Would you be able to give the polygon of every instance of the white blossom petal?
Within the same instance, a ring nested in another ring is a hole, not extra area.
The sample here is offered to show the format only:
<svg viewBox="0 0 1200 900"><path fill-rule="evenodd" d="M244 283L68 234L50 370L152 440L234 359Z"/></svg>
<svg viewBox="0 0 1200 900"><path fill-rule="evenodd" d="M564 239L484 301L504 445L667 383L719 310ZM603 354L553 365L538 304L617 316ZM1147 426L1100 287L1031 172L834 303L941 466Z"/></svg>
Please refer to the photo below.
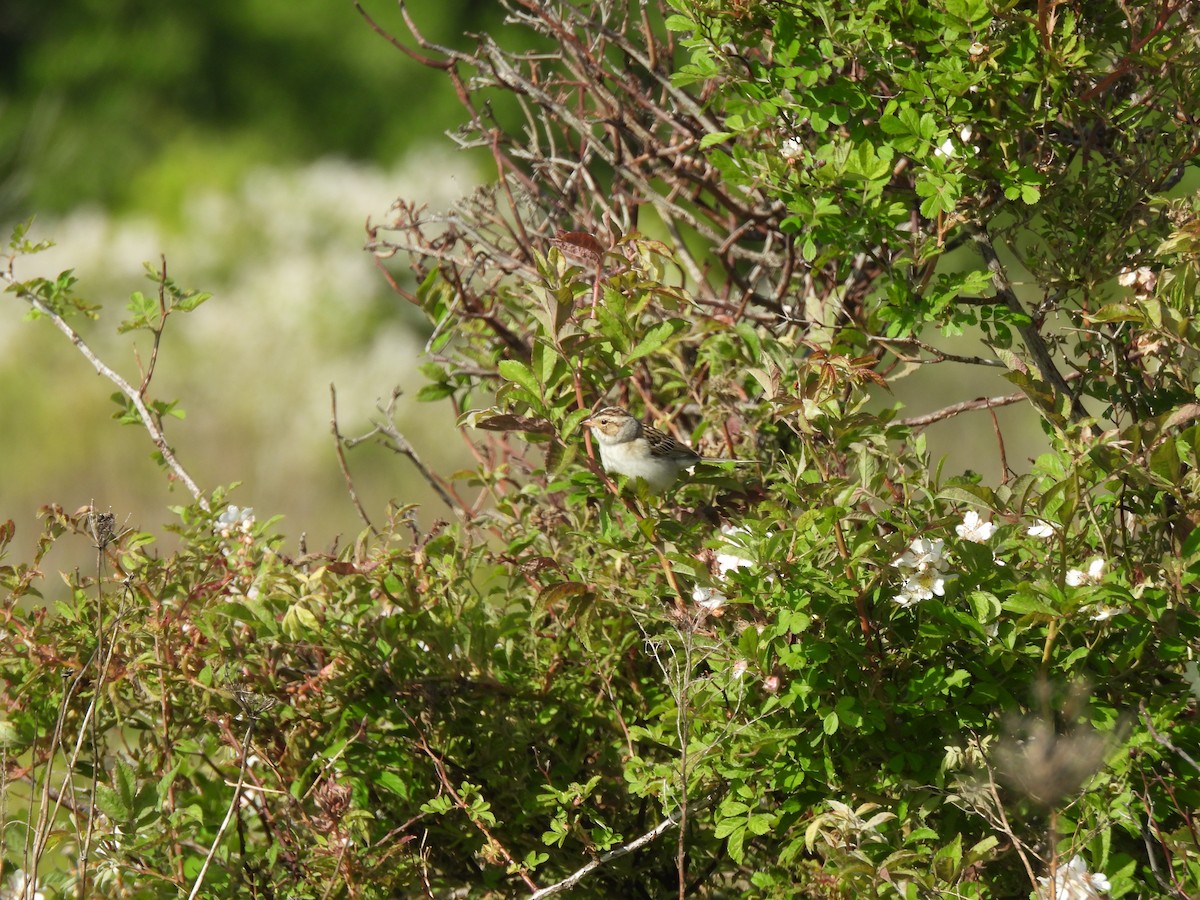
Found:
<svg viewBox="0 0 1200 900"><path fill-rule="evenodd" d="M1053 538L1057 531L1057 526L1040 519L1033 525L1026 528L1026 533L1030 536L1043 539Z"/></svg>
<svg viewBox="0 0 1200 900"><path fill-rule="evenodd" d="M982 520L977 511L971 510L964 514L963 522L956 526L956 532L959 537L965 540L976 543L984 543L990 539L996 530L994 523Z"/></svg>

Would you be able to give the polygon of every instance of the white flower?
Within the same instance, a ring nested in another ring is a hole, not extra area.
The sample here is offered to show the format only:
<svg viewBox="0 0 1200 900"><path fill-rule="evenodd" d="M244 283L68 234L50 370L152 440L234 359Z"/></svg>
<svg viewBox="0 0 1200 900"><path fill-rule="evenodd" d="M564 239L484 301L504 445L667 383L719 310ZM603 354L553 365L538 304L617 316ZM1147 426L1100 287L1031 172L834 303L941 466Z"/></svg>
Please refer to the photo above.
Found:
<svg viewBox="0 0 1200 900"><path fill-rule="evenodd" d="M1102 580L1105 562L1102 558L1097 557L1090 563L1086 572L1076 569L1072 569L1067 572L1065 578L1067 585L1074 587L1097 584Z"/></svg>
<svg viewBox="0 0 1200 900"><path fill-rule="evenodd" d="M718 569L718 573L722 578L731 571L735 571L741 568L749 568L753 565L753 561L728 553L719 553L715 556Z"/></svg>
<svg viewBox="0 0 1200 900"><path fill-rule="evenodd" d="M965 540L976 543L984 543L989 540L994 533L996 527L993 523L983 521L975 510L964 513L963 522L956 527L956 532L959 537Z"/></svg>
<svg viewBox="0 0 1200 900"><path fill-rule="evenodd" d="M1115 607L1104 604L1097 604L1091 608L1092 611L1090 617L1093 621L1102 622L1114 617L1125 613L1129 611L1128 606L1123 605Z"/></svg>
<svg viewBox="0 0 1200 900"><path fill-rule="evenodd" d="M240 508L231 504L219 515L214 525L214 529L221 537L228 538L236 530L248 535L255 522L252 507Z"/></svg>
<svg viewBox="0 0 1200 900"><path fill-rule="evenodd" d="M957 153L957 147L953 137L948 137L941 145L934 150L934 155L952 159ZM958 135L962 143L970 148L973 154L978 154L978 147L969 143L974 133L972 126L966 125L959 130Z"/></svg>
<svg viewBox="0 0 1200 900"><path fill-rule="evenodd" d="M1134 288L1135 293L1139 296L1145 296L1152 293L1157 283L1157 275L1152 269L1143 266L1132 270L1127 268L1122 270L1118 276L1118 282L1121 286Z"/></svg>
<svg viewBox="0 0 1200 900"><path fill-rule="evenodd" d="M945 590L945 577L939 572L930 570L913 574L905 578L901 592L892 599L903 607L908 607L920 601L931 599L935 596L944 596Z"/></svg>
<svg viewBox="0 0 1200 900"><path fill-rule="evenodd" d="M944 573L948 565L943 555L944 543L942 539L917 538L912 541L908 549L890 564L899 569L903 580L901 591L892 600L906 608L923 600L931 599L935 596L944 596L946 579Z"/></svg>
<svg viewBox="0 0 1200 900"><path fill-rule="evenodd" d="M748 668L748 662L743 659L738 659L731 668L731 676L734 678L740 678L744 675Z"/></svg>
<svg viewBox="0 0 1200 900"><path fill-rule="evenodd" d="M1052 886L1048 876L1038 878L1039 886L1037 894L1039 900L1095 900L1111 889L1111 884L1102 873L1088 874L1085 863L1077 854L1065 866L1058 867Z"/></svg>
<svg viewBox="0 0 1200 900"><path fill-rule="evenodd" d="M741 569L754 567L754 562L733 552L740 549L738 535L750 534L747 528L723 525L721 531L727 541L724 551L715 553L716 574L717 580L724 581L729 573ZM707 609L714 611L719 609L728 602L728 597L717 588L696 585L693 589L693 601ZM767 532L768 536L773 532Z"/></svg>
<svg viewBox="0 0 1200 900"><path fill-rule="evenodd" d="M728 601L727 597L717 589L698 585L693 587L693 601L699 605L711 611L717 610L724 606Z"/></svg>
<svg viewBox="0 0 1200 900"><path fill-rule="evenodd" d="M780 148L780 152L784 159L788 161L796 160L803 154L804 146L801 140L796 137L791 137L784 141Z"/></svg>
<svg viewBox="0 0 1200 900"><path fill-rule="evenodd" d="M922 538L913 539L908 550L892 561L891 565L898 568L911 570L915 572L922 572L932 569L941 571L945 569L946 564L943 556L944 540Z"/></svg>
<svg viewBox="0 0 1200 900"><path fill-rule="evenodd" d="M742 568L749 568L754 565L753 561L737 555L728 551L739 549L736 545L738 535L749 533L748 529L741 527L736 527L725 525L720 529L727 538L732 538L725 552L716 553L716 561L718 569L718 575L723 578L730 572ZM772 533L768 532L768 536Z"/></svg>
<svg viewBox="0 0 1200 900"><path fill-rule="evenodd" d="M1057 527L1051 523L1038 519L1034 525L1030 526L1026 529L1026 533L1030 536L1043 539L1053 538L1057 531Z"/></svg>

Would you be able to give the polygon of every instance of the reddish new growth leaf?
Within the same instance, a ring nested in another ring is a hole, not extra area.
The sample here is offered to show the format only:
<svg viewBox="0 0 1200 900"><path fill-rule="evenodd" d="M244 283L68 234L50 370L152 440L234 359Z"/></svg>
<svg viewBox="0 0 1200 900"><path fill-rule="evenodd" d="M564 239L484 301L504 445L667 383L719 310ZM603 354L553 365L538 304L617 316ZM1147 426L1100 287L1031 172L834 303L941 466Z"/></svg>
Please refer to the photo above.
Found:
<svg viewBox="0 0 1200 900"><path fill-rule="evenodd" d="M605 250L596 237L590 233L581 231L559 231L549 242L571 261L585 263L598 269L601 265Z"/></svg>

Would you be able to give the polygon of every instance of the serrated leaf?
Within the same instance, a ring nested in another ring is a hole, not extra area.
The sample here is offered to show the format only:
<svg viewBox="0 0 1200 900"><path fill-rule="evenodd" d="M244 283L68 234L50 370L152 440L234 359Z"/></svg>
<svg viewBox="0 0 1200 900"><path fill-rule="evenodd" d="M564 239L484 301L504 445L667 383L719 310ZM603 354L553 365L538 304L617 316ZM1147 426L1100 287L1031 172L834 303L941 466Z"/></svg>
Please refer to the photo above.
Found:
<svg viewBox="0 0 1200 900"><path fill-rule="evenodd" d="M507 359L499 361L498 368L500 375L508 381L518 384L535 397L542 398L541 388L533 372L523 363L517 360Z"/></svg>
<svg viewBox="0 0 1200 900"><path fill-rule="evenodd" d="M132 808L124 803L119 793L108 785L98 784L96 788L96 806L115 823L126 823L132 819Z"/></svg>
<svg viewBox="0 0 1200 900"><path fill-rule="evenodd" d="M678 328L676 322L668 321L659 324L650 330L630 353L626 361L630 362L650 354L662 347L665 342L677 332Z"/></svg>

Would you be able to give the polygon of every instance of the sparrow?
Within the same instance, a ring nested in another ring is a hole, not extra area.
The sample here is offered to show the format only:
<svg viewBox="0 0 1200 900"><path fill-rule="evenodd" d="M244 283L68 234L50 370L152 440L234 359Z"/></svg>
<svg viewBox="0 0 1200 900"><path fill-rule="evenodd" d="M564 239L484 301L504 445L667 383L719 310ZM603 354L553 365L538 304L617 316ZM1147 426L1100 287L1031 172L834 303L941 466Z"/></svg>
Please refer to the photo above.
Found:
<svg viewBox="0 0 1200 900"><path fill-rule="evenodd" d="M658 429L637 419L620 407L610 406L598 411L583 423L590 428L597 442L602 466L608 472L642 479L652 492L658 493L670 487L681 472L699 464L726 463L751 463L751 460L705 457Z"/></svg>

